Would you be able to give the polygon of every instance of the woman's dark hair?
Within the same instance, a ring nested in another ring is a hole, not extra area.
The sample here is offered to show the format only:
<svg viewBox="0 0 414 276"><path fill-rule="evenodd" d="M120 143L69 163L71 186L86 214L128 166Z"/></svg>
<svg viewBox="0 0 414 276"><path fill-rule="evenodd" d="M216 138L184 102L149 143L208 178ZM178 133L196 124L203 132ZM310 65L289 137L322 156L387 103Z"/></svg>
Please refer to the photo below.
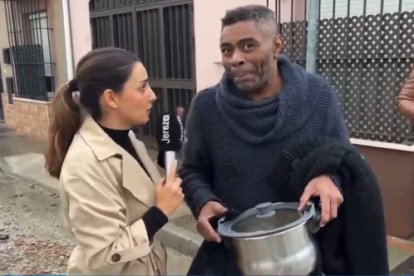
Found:
<svg viewBox="0 0 414 276"><path fill-rule="evenodd" d="M67 152L75 134L79 130L81 123L81 105L96 120L100 118L102 114L100 107L100 97L106 89L110 89L116 92L120 92L131 73L135 63L140 62L139 58L134 54L128 51L118 48L100 48L91 51L87 54L78 62L74 79L62 87L55 95L52 104L53 114L49 130L49 142L46 157L46 167L50 175L59 178L62 165ZM79 98L80 106L75 102L73 93L79 91L80 96Z"/></svg>

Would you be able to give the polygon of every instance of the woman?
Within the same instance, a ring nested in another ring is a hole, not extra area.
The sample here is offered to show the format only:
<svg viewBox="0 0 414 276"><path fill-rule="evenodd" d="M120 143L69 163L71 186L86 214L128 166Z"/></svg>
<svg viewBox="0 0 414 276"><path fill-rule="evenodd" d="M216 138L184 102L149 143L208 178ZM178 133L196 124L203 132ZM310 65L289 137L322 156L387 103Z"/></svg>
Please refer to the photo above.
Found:
<svg viewBox="0 0 414 276"><path fill-rule="evenodd" d="M414 68L413 68L409 76L401 90L399 95L397 98L397 108L400 114L410 120L410 124L414 126Z"/></svg>
<svg viewBox="0 0 414 276"><path fill-rule="evenodd" d="M49 173L61 181L61 196L65 213L65 220L77 244L70 257L68 267L68 274L138 274L143 275L166 274L166 254L164 248L157 242L153 240L154 235L168 220L182 202L181 181L175 174L176 165L171 169L171 173L163 181L147 153L144 144L136 139L131 129L136 126L146 124L149 119L151 109L156 97L149 85L147 72L140 60L133 54L125 50L114 48L101 48L90 52L80 60L77 66L75 78L62 88L55 96L53 103L53 116L50 131L50 139L46 163ZM72 92L79 92L79 105L74 101Z"/></svg>

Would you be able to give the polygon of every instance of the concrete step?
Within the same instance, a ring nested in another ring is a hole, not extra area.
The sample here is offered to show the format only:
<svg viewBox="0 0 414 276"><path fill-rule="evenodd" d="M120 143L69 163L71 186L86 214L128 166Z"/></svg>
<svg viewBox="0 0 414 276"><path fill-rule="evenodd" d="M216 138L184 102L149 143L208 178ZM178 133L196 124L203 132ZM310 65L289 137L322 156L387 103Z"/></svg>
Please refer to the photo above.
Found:
<svg viewBox="0 0 414 276"><path fill-rule="evenodd" d="M186 275L191 264L192 258L181 253L171 248L167 247L167 274L170 275Z"/></svg>

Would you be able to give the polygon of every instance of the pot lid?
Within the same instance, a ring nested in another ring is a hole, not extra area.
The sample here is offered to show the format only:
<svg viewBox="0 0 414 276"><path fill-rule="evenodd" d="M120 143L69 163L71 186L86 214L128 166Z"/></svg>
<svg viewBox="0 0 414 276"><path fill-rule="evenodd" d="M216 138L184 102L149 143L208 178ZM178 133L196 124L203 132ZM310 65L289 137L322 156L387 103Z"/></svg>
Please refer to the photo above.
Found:
<svg viewBox="0 0 414 276"><path fill-rule="evenodd" d="M254 237L266 235L284 231L304 223L314 216L315 212L314 206L310 203L304 211L298 211L299 203L293 202L295 203L262 203L251 209L247 210L235 218L227 221L225 218L220 219L218 229L219 234L226 237Z"/></svg>

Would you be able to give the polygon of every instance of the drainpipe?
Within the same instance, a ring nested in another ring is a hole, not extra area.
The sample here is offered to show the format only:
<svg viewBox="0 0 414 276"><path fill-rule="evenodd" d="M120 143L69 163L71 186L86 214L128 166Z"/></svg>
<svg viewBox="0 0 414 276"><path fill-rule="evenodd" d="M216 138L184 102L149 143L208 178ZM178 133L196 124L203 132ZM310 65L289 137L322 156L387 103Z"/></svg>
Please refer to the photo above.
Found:
<svg viewBox="0 0 414 276"><path fill-rule="evenodd" d="M74 72L73 67L73 60L72 43L71 30L70 21L69 0L60 0L62 1L63 13L64 35L65 41L65 55L67 67L67 77L68 81L72 80Z"/></svg>
<svg viewBox="0 0 414 276"><path fill-rule="evenodd" d="M316 71L316 62L317 40L317 27L318 21L319 1L315 1L307 1L307 6L306 4L307 10L308 25L307 40L306 63L306 70L313 73Z"/></svg>

